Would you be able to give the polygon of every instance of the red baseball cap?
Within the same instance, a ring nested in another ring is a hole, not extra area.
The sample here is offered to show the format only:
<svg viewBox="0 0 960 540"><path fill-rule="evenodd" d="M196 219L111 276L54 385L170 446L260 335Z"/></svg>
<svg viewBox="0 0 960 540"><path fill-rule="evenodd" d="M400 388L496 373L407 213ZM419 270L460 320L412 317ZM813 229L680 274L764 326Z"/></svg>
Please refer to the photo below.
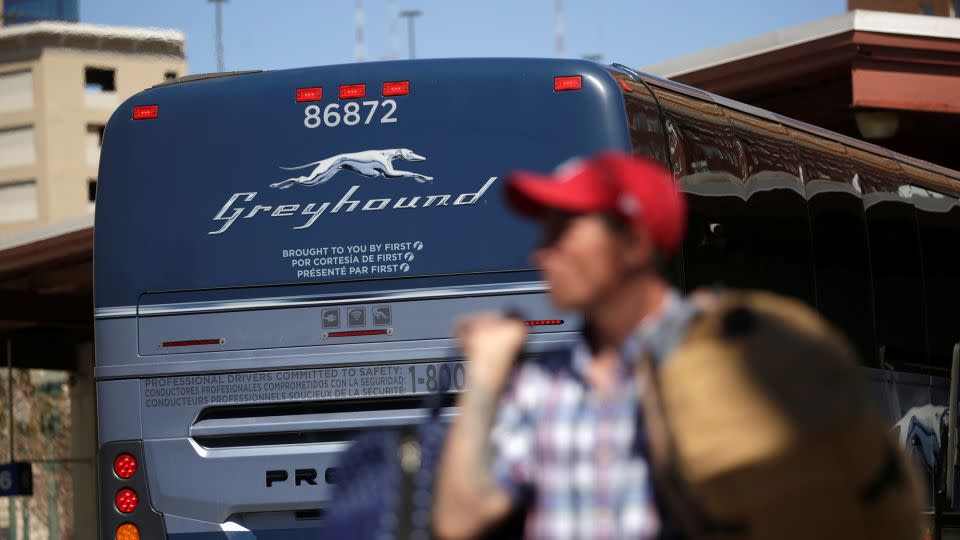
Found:
<svg viewBox="0 0 960 540"><path fill-rule="evenodd" d="M562 165L551 175L520 171L508 175L506 190L508 200L517 213L539 219L547 209L578 213L609 213L618 216L635 228L642 228L648 230L656 246L665 256L674 253L682 241L686 218L686 206L684 198L671 174L660 164L650 159L634 157L626 153L607 151L587 159L573 160Z"/></svg>

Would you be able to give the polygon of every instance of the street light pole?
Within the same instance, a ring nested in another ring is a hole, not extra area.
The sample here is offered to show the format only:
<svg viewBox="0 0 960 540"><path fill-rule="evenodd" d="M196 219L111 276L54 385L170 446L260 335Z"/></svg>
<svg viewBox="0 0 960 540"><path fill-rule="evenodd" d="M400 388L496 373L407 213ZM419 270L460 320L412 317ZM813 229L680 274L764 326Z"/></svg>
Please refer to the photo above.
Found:
<svg viewBox="0 0 960 540"><path fill-rule="evenodd" d="M215 4L215 20L216 42L217 68L218 72L224 72L224 53L222 37L222 4L229 0L207 0L210 2Z"/></svg>
<svg viewBox="0 0 960 540"><path fill-rule="evenodd" d="M410 60L415 58L415 30L414 19L423 13L419 10L406 10L399 13L400 17L405 17L408 21L409 56Z"/></svg>
<svg viewBox="0 0 960 540"><path fill-rule="evenodd" d="M555 40L556 56L560 57L564 57L564 33L563 6L562 0L555 0Z"/></svg>
<svg viewBox="0 0 960 540"><path fill-rule="evenodd" d="M355 0L355 61L360 62L364 61L365 57L364 30L364 14L362 4L362 0Z"/></svg>
<svg viewBox="0 0 960 540"><path fill-rule="evenodd" d="M390 0L389 8L390 24L389 33L390 31L390 60L396 60L398 57L398 50L399 46L397 38L397 23L398 13L396 4L396 0Z"/></svg>

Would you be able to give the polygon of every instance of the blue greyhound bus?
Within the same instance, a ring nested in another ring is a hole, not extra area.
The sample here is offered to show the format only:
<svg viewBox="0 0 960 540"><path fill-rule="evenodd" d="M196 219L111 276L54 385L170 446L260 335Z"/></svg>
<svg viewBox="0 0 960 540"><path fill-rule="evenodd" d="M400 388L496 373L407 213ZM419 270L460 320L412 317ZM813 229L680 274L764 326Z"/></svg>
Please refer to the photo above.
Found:
<svg viewBox="0 0 960 540"><path fill-rule="evenodd" d="M521 308L531 325L530 353L570 340L580 323L574 315L553 311L527 254L538 241L536 228L504 210L502 174L516 168L548 171L569 158L614 148L652 157L670 167L689 196L692 223L674 277L684 289L713 284L770 289L805 300L842 328L856 345L900 438L918 448L933 491L940 475L951 349L960 338L951 313L960 302L960 281L953 278L960 252L960 174L621 66L570 60L478 59L393 62L184 77L138 93L119 108L106 127L100 167L95 240L95 296L101 538L236 539L312 539L336 481L336 461L358 429L417 422L421 397L441 386L459 392L467 382L451 333L452 320L464 312Z"/></svg>

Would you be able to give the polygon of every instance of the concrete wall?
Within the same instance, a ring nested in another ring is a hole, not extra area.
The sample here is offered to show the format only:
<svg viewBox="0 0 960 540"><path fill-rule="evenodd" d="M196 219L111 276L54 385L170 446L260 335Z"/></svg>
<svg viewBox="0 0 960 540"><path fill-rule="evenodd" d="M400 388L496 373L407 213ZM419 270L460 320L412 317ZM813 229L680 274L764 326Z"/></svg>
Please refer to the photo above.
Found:
<svg viewBox="0 0 960 540"><path fill-rule="evenodd" d="M42 129L38 121L42 114L43 102L37 98L41 95L38 80L38 61L29 59L8 61L0 63L0 73L9 74L30 71L33 75L34 98L32 108L0 114L0 130L8 130L28 126L34 126L34 136L37 137L37 128ZM39 179L42 175L42 151L38 150L34 164L25 166L5 167L0 167L0 186L6 185L27 180L37 180L37 197L39 201L43 188ZM47 223L44 205L38 205L37 212L37 219L33 221L14 223L0 223L0 235L41 223Z"/></svg>
<svg viewBox="0 0 960 540"><path fill-rule="evenodd" d="M93 379L94 367L94 344L89 342L77 347L77 366L71 391L71 410L72 446L75 462L71 469L73 484L74 518L73 529L75 533L74 540L94 540L98 529L97 480L96 462L97 450L97 432L95 384Z"/></svg>

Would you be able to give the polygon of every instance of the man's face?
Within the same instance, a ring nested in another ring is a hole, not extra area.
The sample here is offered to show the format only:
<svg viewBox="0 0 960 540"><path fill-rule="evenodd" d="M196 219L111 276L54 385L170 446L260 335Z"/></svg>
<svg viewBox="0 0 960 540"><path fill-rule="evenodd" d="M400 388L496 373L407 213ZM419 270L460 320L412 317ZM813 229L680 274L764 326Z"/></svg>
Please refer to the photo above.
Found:
<svg viewBox="0 0 960 540"><path fill-rule="evenodd" d="M622 282L627 272L643 257L625 232L617 231L606 217L598 214L573 214L552 212L543 221L541 247L534 252L533 261L541 269L545 279L549 284L553 302L557 308L583 311L609 295Z"/></svg>

